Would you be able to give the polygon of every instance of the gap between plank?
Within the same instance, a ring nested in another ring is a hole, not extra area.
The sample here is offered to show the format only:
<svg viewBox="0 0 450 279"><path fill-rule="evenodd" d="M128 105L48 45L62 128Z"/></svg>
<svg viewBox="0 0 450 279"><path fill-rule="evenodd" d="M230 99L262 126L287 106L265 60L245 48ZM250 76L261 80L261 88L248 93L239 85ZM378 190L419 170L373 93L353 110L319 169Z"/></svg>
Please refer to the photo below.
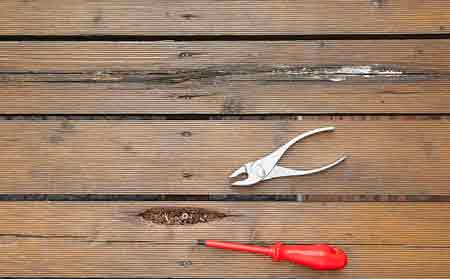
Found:
<svg viewBox="0 0 450 279"><path fill-rule="evenodd" d="M115 201L119 202L128 201L153 201L157 202L164 201L204 201L227 202L239 202L243 201L250 202L273 201L280 202L450 202L450 195L300 195L240 195L238 194L222 195L152 195L102 194L2 194L0 197L0 202L11 201L64 201L71 202L90 201L94 202L103 201Z"/></svg>
<svg viewBox="0 0 450 279"><path fill-rule="evenodd" d="M150 36L128 35L46 35L0 35L0 41L90 41L135 42L170 41L258 41L272 41L319 40L413 40L446 39L450 39L450 33L443 33L439 34L334 34L312 35L190 35L168 36Z"/></svg>
<svg viewBox="0 0 450 279"><path fill-rule="evenodd" d="M117 121L121 120L126 121L153 120L187 120L185 121L197 120L278 120L282 121L287 120L323 120L327 121L338 120L375 120L379 121L384 120L412 120L416 121L421 120L450 120L450 113L423 114L417 113L401 113L397 114L393 113L367 113L363 114L341 113L335 113L329 114L326 113L322 114L0 114L0 121L61 121L76 120L89 121L110 120Z"/></svg>

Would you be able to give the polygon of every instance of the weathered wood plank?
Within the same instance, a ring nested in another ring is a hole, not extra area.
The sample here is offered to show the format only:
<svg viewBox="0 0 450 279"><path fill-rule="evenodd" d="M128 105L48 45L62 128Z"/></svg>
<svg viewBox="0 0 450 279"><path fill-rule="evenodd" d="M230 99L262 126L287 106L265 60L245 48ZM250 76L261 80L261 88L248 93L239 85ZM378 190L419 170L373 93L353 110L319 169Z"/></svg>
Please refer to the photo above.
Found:
<svg viewBox="0 0 450 279"><path fill-rule="evenodd" d="M85 277L116 278L120 277L167 278L279 278L305 277L310 278L354 278L383 279L400 278L411 279L434 278L448 278L450 269L449 260L450 254L448 248L439 248L435 247L423 248L404 246L370 245L364 246L358 245L354 246L346 245L341 246L348 254L351 262L344 271L324 272L312 271L300 266L295 266L286 262L276 263L264 256L220 251L190 244L165 244L155 245L137 242L127 243L115 242L97 243L66 240L55 240L37 239L35 240L6 240L2 246L0 261L2 265L1 275L5 277Z"/></svg>
<svg viewBox="0 0 450 279"><path fill-rule="evenodd" d="M450 65L450 40L403 40L359 41L314 41L178 42L4 42L0 44L0 111L7 114L36 113L111 113L138 113L171 114L186 113L233 114L300 113L450 113L450 97L448 93Z"/></svg>
<svg viewBox="0 0 450 279"><path fill-rule="evenodd" d="M5 122L0 124L0 187L3 194L61 193L152 194L247 194L268 193L291 194L425 194L449 194L450 143L448 137L450 126L447 121L431 121L190 121L130 121ZM344 154L350 158L329 172L309 176L274 179L252 187L231 187L228 174L245 163L262 157L301 132L329 125L336 125L337 131L314 136L293 147L280 163L285 166L299 169L316 167L332 161Z"/></svg>
<svg viewBox="0 0 450 279"><path fill-rule="evenodd" d="M379 0L348 0L344 1L322 0L289 1L275 0L270 2L253 0L247 1L182 0L178 1L134 0L130 1L110 0L57 2L49 0L33 1L5 0L0 4L0 35L255 35L349 34L400 34L448 33L450 18L447 1L443 0L422 1L418 0L385 1Z"/></svg>
<svg viewBox="0 0 450 279"><path fill-rule="evenodd" d="M98 243L107 242L147 242L151 245L164 243L193 244L199 239L218 239L251 243L272 243L278 240L288 243L331 243L341 245L407 245L420 247L435 246L441 247L450 245L448 234L450 227L450 203L400 203L396 202L354 203L250 202L116 202L112 203L94 202L9 202L0 204L0 213L5 225L0 227L0 238L9 239L64 239L75 241ZM159 209L162 215L167 215L170 225L155 223L141 217L140 214L150 209ZM192 224L176 225L176 218L181 218L184 209L196 209L193 213L189 212L185 220L198 220ZM212 214L217 213L223 215L215 219L206 217L202 220L196 219L197 215L203 216L202 210ZM171 213L174 208L180 210L175 217Z"/></svg>
<svg viewBox="0 0 450 279"><path fill-rule="evenodd" d="M0 276L7 277L36 276L85 277L130 277L163 278L170 277L211 278L291 278L295 277L338 278L448 278L450 269L447 231L450 224L448 212L450 204L444 203L410 203L406 204L386 203L369 204L365 203L232 203L171 203L60 203L28 202L24 203L0 203L0 212L6 225L0 227L0 242L2 246ZM351 258L347 270L336 272L315 272L286 263L273 263L270 259L258 256L205 248L195 245L195 239L206 237L247 242L261 241L270 242L277 240L300 243L331 242L345 249ZM136 215L151 208L174 208L200 208L232 215L212 222L187 225L158 225L142 219Z"/></svg>

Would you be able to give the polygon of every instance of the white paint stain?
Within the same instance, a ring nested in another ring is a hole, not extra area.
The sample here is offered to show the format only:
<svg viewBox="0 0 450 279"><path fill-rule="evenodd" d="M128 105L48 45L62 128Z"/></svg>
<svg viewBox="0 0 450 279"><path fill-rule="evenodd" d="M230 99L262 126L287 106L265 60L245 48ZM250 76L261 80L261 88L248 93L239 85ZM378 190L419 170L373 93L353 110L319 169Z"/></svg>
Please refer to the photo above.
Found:
<svg viewBox="0 0 450 279"><path fill-rule="evenodd" d="M400 71L389 70L379 71L381 70L377 70L373 72L376 74L385 75L401 75L404 73Z"/></svg>
<svg viewBox="0 0 450 279"><path fill-rule="evenodd" d="M344 76L332 76L334 77L330 77L329 80L335 82L345 81L347 78Z"/></svg>
<svg viewBox="0 0 450 279"><path fill-rule="evenodd" d="M334 73L341 74L348 74L355 75L370 74L372 71L372 66L345 66L335 71L337 72Z"/></svg>
<svg viewBox="0 0 450 279"><path fill-rule="evenodd" d="M281 72L290 75L302 75L309 79L316 80L327 80L335 82L339 82L347 80L351 76L360 76L366 78L371 78L378 75L392 76L405 74L402 71L390 69L386 67L381 67L377 65L364 65L362 66L355 66L329 67L323 66L325 67L310 68L306 67L295 69L290 68L286 66L286 69L279 69L274 72L280 73Z"/></svg>
<svg viewBox="0 0 450 279"><path fill-rule="evenodd" d="M346 66L342 67L335 72L338 74L361 75L372 75L370 74L377 75L400 75L404 73L400 71L385 69L387 70L381 70L377 69L370 65L366 66Z"/></svg>

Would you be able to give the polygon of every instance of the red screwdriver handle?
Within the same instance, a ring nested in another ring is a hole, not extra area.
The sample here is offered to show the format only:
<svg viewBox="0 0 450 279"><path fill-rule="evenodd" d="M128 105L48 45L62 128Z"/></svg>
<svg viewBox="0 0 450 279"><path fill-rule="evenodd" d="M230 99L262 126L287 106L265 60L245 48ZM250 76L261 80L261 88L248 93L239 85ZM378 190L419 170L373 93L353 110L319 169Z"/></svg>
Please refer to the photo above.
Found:
<svg viewBox="0 0 450 279"><path fill-rule="evenodd" d="M325 244L309 245L284 245L278 242L272 246L268 247L235 243L210 240L205 240L198 243L211 247L223 249L249 252L267 255L272 257L274 261L280 261L285 260L317 270L335 270L344 268L347 264L347 256L343 250Z"/></svg>
<svg viewBox="0 0 450 279"><path fill-rule="evenodd" d="M303 265L316 270L335 270L344 268L347 264L347 255L340 249L325 244L309 245L284 245L280 243L277 243L272 246L273 251L273 255L272 257L274 261L286 260L296 264Z"/></svg>

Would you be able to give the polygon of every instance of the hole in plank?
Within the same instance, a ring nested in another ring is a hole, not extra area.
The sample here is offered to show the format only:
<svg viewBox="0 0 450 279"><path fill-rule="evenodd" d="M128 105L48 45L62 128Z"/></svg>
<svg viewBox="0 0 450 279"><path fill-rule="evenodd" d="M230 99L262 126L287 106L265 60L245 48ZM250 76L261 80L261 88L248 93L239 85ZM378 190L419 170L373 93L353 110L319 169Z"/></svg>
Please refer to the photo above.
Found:
<svg viewBox="0 0 450 279"><path fill-rule="evenodd" d="M190 225L200 223L207 223L213 221L222 219L228 216L223 213L202 208L184 207L156 207L145 210L137 215L145 220L156 224L167 225Z"/></svg>

